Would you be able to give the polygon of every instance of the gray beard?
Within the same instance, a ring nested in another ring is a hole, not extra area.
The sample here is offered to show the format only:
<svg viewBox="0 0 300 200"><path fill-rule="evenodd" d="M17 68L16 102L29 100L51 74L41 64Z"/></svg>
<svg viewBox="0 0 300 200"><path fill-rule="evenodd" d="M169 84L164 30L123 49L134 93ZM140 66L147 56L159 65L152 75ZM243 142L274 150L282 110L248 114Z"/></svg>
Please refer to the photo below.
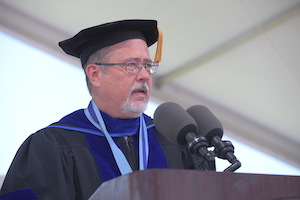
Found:
<svg viewBox="0 0 300 200"><path fill-rule="evenodd" d="M148 92L149 91L149 87L145 83L141 83L141 84L133 86L131 89L127 99L126 100L122 106L122 111L124 114L131 113L137 113L132 116L134 118L135 118L141 115L147 108L148 103L149 99L145 99L143 104L136 105L136 104L129 102L132 91L139 88L146 88Z"/></svg>
<svg viewBox="0 0 300 200"><path fill-rule="evenodd" d="M126 114L127 113L136 113L131 117L135 118L139 116L145 111L147 107L148 101L143 104L139 105L131 104L133 103L128 103L128 102L124 104L122 108L122 112Z"/></svg>

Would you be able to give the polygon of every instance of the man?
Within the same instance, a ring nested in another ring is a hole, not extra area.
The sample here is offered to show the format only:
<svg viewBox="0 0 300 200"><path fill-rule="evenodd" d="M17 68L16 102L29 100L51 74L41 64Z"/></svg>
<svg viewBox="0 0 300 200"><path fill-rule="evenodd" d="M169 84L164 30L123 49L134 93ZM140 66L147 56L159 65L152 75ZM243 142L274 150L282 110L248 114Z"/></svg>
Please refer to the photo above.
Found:
<svg viewBox="0 0 300 200"><path fill-rule="evenodd" d="M150 117L144 114L152 89L152 76L157 70L160 59L161 35L157 27L157 22L153 20L124 20L97 26L83 30L73 37L58 44L67 53L80 59L87 78L87 83L92 99L88 107L74 112L66 116L59 121L29 136L19 149L8 172L1 191L2 198L38 199L88 199L99 186L103 182L132 171L153 168L193 168L193 164L185 148L171 143L158 132L153 125ZM154 63L149 56L148 47L156 42L159 37L158 54Z"/></svg>

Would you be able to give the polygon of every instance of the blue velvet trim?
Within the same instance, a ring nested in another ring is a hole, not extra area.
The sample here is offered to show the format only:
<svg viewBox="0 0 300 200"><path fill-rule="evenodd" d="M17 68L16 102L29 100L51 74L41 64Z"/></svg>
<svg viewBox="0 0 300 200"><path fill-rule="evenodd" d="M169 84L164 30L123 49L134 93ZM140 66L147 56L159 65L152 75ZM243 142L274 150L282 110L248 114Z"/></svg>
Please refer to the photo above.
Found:
<svg viewBox="0 0 300 200"><path fill-rule="evenodd" d="M37 200L38 198L38 197L34 191L32 189L28 188L29 189L23 189L14 191L0 195L0 200Z"/></svg>
<svg viewBox="0 0 300 200"><path fill-rule="evenodd" d="M80 109L64 117L60 120L59 121L52 124L45 128L53 127L57 127L61 125L64 125L62 126L58 128L63 128L63 127L70 130L78 130L79 132L78 128L82 129L83 132L88 132L93 134L97 134L99 133L99 129L94 126L86 117L83 109ZM106 124L108 120L109 123L117 124L122 123L122 120L118 121L111 121L107 115L108 114L102 113L105 119ZM109 132L113 134L118 132L119 131L115 128L118 126L114 126L110 127L107 127ZM151 117L148 116L144 114L143 113L146 124L147 124L151 121ZM73 129L71 128L73 127L66 127L65 125L72 126L77 127ZM119 129L125 130L125 126L121 126L123 127L119 127Z"/></svg>
<svg viewBox="0 0 300 200"><path fill-rule="evenodd" d="M89 145L90 149L92 153L93 154L98 166L98 168L102 182L109 180L113 178L121 175L113 155L110 149L110 147L105 137L93 135L92 134L84 133L86 139ZM113 139L116 143L118 146L118 141L114 138Z"/></svg>
<svg viewBox="0 0 300 200"><path fill-rule="evenodd" d="M85 129L91 130L99 132L99 130L91 124L84 114L84 110L82 109L80 109L64 117L59 121L53 124L63 124L78 127Z"/></svg>
<svg viewBox="0 0 300 200"><path fill-rule="evenodd" d="M100 175L103 182L111 179L121 175L109 146L107 142L105 137L98 136L86 133L85 132L85 136L88 142L90 148L97 162ZM148 164L147 169L154 168L167 168L167 163L163 152L160 146L155 137L154 129L148 130L149 147L149 151ZM134 137L133 137L136 149L138 149L138 138L136 134ZM118 145L118 141L114 138L113 138L117 145Z"/></svg>
<svg viewBox="0 0 300 200"><path fill-rule="evenodd" d="M98 129L89 122L84 113L83 109L74 112L68 115L63 118L58 122L51 125L45 128L53 127L60 128L69 130L73 130L78 131L83 133L86 139L92 153L97 163L100 175L103 182L111 179L121 175L113 155L111 151L108 143L106 139ZM147 126L148 133L149 151L148 164L147 168L167 168L167 164L165 156L155 136L154 125ZM138 151L138 133L133 136L135 147ZM146 124L150 122L151 118L145 114L144 116ZM113 138L116 144L119 145L117 139Z"/></svg>

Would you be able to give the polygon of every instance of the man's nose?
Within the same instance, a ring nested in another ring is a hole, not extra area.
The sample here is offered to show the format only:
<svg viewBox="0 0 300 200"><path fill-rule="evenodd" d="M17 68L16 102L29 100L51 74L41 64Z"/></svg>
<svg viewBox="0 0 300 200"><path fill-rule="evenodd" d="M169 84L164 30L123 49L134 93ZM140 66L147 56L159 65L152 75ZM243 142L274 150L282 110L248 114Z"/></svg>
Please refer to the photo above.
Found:
<svg viewBox="0 0 300 200"><path fill-rule="evenodd" d="M149 80L147 79L151 78L151 74L148 72L144 66L143 65L138 73L137 78L140 80Z"/></svg>

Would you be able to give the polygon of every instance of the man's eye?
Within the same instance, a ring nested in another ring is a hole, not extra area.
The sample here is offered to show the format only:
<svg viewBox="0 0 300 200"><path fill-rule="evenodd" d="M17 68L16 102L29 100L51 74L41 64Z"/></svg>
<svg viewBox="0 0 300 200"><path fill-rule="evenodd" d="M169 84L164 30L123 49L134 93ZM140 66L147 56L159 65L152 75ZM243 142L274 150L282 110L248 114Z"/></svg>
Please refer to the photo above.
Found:
<svg viewBox="0 0 300 200"><path fill-rule="evenodd" d="M127 66L132 67L136 67L137 65L137 63L135 62L127 62Z"/></svg>
<svg viewBox="0 0 300 200"><path fill-rule="evenodd" d="M152 67L152 63L146 63L143 65L147 68L151 68Z"/></svg>

